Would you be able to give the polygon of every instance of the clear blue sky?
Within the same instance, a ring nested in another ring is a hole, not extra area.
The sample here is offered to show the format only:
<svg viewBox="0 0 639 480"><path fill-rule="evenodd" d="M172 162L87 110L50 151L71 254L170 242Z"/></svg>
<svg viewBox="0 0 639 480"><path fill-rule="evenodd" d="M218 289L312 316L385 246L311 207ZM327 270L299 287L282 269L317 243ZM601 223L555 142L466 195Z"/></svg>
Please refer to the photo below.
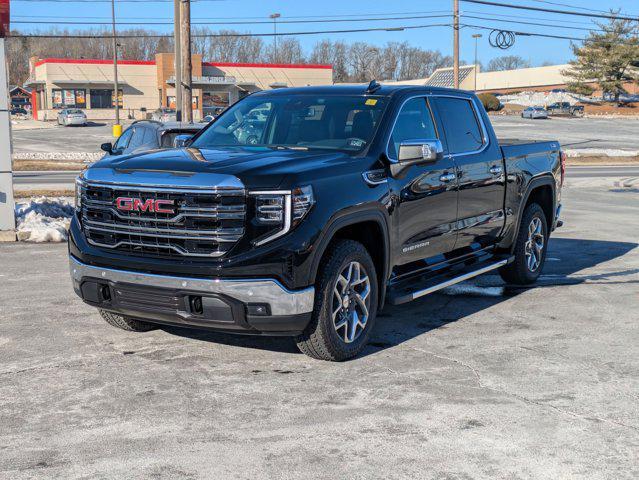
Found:
<svg viewBox="0 0 639 480"><path fill-rule="evenodd" d="M326 17L352 19L349 15L372 16L389 13L398 16L447 14L452 9L452 0L402 0L391 2L364 0L221 0L195 1L192 5L192 21L243 20L267 20L270 13L277 12L282 15L281 20L319 20ZM474 24L573 37L584 37L588 31L579 29L595 25L589 18L493 7L461 2L462 23ZM564 63L571 58L570 41L519 36L514 47L505 52L488 46L488 31L478 31L467 27L461 30L461 58L472 64L474 52L473 33L481 33L485 36L479 40L479 59L485 66L491 58L505 54L521 55L535 65L543 62ZM69 3L11 0L12 23L19 20L62 21L67 20L110 21L111 7L107 2L79 2ZM445 54L452 54L452 30L449 26L405 31L327 34L298 37L307 51L321 38L340 39L349 42L366 41L382 46L388 41L407 41L410 45L439 50ZM587 13L611 9L620 9L628 15L639 16L639 0L496 0L507 3L554 9L572 10ZM341 23L312 23L279 25L278 30L282 32L419 25L450 22L450 18L423 18L386 21L352 21ZM123 22L170 21L173 13L173 2L126 3L116 0L116 17ZM272 25L222 25L210 28L231 28L239 31L259 33L272 31ZM13 23L12 28L24 31L35 31L40 26ZM541 23L551 23L559 26L553 27L508 23L508 20ZM145 26L163 32L171 31L169 26ZM473 19L468 16L489 16L493 19ZM73 29L73 25L58 26ZM273 38L267 37L265 42L271 42Z"/></svg>

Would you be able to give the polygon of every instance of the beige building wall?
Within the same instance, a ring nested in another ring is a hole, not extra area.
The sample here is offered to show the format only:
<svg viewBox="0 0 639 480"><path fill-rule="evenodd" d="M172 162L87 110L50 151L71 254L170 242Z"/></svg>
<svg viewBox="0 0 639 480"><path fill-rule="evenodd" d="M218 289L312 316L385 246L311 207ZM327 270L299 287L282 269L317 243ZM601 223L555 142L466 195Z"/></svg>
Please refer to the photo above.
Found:
<svg viewBox="0 0 639 480"><path fill-rule="evenodd" d="M568 80L561 72L571 66L568 64L551 66L527 68L512 70L489 72L480 72L477 76L477 90L481 91L517 89L530 89L538 87L543 87L564 86Z"/></svg>
<svg viewBox="0 0 639 480"><path fill-rule="evenodd" d="M38 101L37 114L39 120L56 120L59 109L53 109L53 89L84 89L86 104L84 108L89 119L114 119L114 108L91 108L91 89L113 89L113 65L110 60L58 59L34 60L30 85L36 88ZM332 67L327 65L234 64L202 62L201 55L193 55L193 75L197 77L218 76L236 77L237 85L228 85L221 88L229 93L229 103L239 100L241 93L274 88L332 84ZM118 64L118 77L123 94L121 118L145 118L147 113L167 104L167 96L174 95L175 89L166 82L174 73L172 54L158 54L155 61L120 60ZM193 94L197 99L198 108L194 115L198 119L202 112L202 92L221 90L215 85L197 88L194 84Z"/></svg>
<svg viewBox="0 0 639 480"><path fill-rule="evenodd" d="M56 59L36 62L33 76L36 81L44 82L45 90L40 98L41 103L38 108L38 116L42 121L45 115L48 120L56 119L58 109L53 109L53 89L86 89L86 100L87 110L91 110L88 118L95 119L114 119L114 109L90 109L91 102L90 95L90 89L113 89L113 64L109 61L89 61L75 60L63 61ZM154 62L142 62L122 61L118 66L118 77L123 95L123 106L121 113L124 119L130 113L136 118L142 118L144 114L139 108L156 109L159 105L159 97L156 76L156 67Z"/></svg>

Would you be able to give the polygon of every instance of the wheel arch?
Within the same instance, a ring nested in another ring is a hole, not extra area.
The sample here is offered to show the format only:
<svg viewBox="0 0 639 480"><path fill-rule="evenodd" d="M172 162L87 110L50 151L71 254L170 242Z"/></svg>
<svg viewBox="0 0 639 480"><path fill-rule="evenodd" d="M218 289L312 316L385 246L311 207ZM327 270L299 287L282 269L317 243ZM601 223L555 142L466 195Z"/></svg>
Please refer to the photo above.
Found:
<svg viewBox="0 0 639 480"><path fill-rule="evenodd" d="M538 203L544 211L546 218L548 231L551 231L554 218L554 213L556 209L556 185L554 177L549 174L532 179L527 187L526 192L522 197L520 204L515 232L519 232L520 227L523 214L528 205L533 202ZM515 247L515 241L511 247L511 252Z"/></svg>
<svg viewBox="0 0 639 480"><path fill-rule="evenodd" d="M378 310L383 307L386 291L386 285L389 271L390 251L390 244L388 222L383 212L374 210L363 211L348 213L333 220L328 226L318 245L317 252L313 260L311 268L312 278L316 279L323 258L327 252L332 242L339 239L349 239L362 243L371 256L376 269L379 291ZM382 241L379 241L380 236Z"/></svg>

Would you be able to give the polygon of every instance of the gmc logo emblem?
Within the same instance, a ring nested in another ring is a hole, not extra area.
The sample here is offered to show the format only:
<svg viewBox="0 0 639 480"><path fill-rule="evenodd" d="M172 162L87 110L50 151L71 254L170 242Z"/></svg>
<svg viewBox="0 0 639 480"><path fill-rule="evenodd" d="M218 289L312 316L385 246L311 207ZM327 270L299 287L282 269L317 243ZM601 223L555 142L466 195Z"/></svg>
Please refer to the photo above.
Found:
<svg viewBox="0 0 639 480"><path fill-rule="evenodd" d="M170 214L174 213L174 200L150 199L143 200L139 198L123 197L118 197L115 201L116 209L123 211L132 211L158 213L166 213Z"/></svg>

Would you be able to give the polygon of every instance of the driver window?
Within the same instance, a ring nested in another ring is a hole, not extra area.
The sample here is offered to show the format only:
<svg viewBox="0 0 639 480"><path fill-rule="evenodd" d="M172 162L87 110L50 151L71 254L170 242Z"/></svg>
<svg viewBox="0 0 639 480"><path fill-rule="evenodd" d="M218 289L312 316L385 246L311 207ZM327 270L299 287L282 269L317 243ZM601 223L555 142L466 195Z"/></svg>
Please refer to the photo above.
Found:
<svg viewBox="0 0 639 480"><path fill-rule="evenodd" d="M125 130L116 142L113 149L115 151L121 152L126 149L133 133L134 128L130 128Z"/></svg>
<svg viewBox="0 0 639 480"><path fill-rule="evenodd" d="M404 104L399 113L389 141L388 150L388 154L391 159L397 159L397 152L401 142L409 140L433 140L438 138L428 104L424 97L410 99Z"/></svg>

